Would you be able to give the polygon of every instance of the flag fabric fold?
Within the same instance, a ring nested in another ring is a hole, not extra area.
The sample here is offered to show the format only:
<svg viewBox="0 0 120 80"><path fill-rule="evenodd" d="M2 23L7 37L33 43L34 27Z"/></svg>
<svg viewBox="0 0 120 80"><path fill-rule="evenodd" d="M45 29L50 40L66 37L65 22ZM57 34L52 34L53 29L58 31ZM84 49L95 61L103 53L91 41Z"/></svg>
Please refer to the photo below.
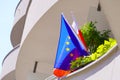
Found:
<svg viewBox="0 0 120 80"><path fill-rule="evenodd" d="M82 41L82 43L85 46L86 50L89 50L87 49L87 46L81 31L80 29L78 29L78 26L75 20L73 20L72 26L74 30L77 34L80 39ZM74 17L74 16L73 16ZM74 19L75 19L75 18Z"/></svg>
<svg viewBox="0 0 120 80"><path fill-rule="evenodd" d="M85 47L82 42L79 38L75 31L73 29L69 24L65 18L63 14L61 16L61 25L60 36L57 50L55 62L54 67L54 73L53 71L54 75L58 76L56 77L61 77L67 75L65 74L70 72L70 65L72 64L70 64L72 60L74 60L79 57L81 56L85 56L89 54L88 53ZM62 75L59 74L62 73Z"/></svg>

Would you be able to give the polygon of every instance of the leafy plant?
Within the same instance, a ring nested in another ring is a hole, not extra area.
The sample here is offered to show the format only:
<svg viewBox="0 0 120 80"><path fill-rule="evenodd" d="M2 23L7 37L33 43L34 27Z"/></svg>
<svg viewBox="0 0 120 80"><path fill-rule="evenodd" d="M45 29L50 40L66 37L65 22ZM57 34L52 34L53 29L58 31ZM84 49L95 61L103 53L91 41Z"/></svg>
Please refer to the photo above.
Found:
<svg viewBox="0 0 120 80"><path fill-rule="evenodd" d="M109 40L104 40L104 44L99 45L97 48L96 52L93 53L88 56L80 57L75 60L71 62L71 68L70 66L71 70L72 71L73 71L82 67L83 67L91 62L96 60L103 55L111 48L116 44L116 40L111 38L107 39Z"/></svg>
<svg viewBox="0 0 120 80"><path fill-rule="evenodd" d="M108 40L109 36L111 31L109 30L98 31L95 25L96 23L97 22L92 23L94 22L89 22L85 24L84 24L81 29L81 31L82 33L88 48L89 49L91 53L95 52L97 48L99 45L104 43L104 40Z"/></svg>

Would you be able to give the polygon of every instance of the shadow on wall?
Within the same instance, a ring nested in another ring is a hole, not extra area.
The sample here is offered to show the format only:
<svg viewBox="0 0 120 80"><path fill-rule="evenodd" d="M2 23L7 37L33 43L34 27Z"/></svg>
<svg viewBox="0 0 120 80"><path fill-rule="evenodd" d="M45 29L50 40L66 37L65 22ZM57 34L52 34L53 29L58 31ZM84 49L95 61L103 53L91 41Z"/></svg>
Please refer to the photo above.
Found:
<svg viewBox="0 0 120 80"><path fill-rule="evenodd" d="M93 22L97 22L96 25L97 29L100 31L109 29L110 31L111 29L109 25L108 21L103 11L102 10L98 11L96 7L90 7L87 20L88 22L92 21ZM113 33L111 33L111 37L113 37Z"/></svg>

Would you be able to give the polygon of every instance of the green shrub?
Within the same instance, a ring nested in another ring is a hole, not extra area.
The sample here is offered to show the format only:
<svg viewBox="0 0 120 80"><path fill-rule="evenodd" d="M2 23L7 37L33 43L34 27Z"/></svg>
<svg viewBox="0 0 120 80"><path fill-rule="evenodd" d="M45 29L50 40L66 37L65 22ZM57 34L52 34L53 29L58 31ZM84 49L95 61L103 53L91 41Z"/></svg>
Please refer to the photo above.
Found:
<svg viewBox="0 0 120 80"><path fill-rule="evenodd" d="M90 22L86 23L86 24L82 26L81 31L82 33L88 48L90 50L90 54L91 53L95 52L97 48L99 45L104 43L104 40L108 40L109 36L111 31L109 30L98 31L95 25L96 23L97 22L92 23L94 22Z"/></svg>
<svg viewBox="0 0 120 80"><path fill-rule="evenodd" d="M88 56L80 57L75 60L71 62L71 68L70 66L71 70L72 71L73 71L82 67L90 63L91 62L96 60L103 55L111 48L116 44L116 40L111 38L107 39L109 40L104 40L104 43L98 46L96 50L97 51L93 53Z"/></svg>

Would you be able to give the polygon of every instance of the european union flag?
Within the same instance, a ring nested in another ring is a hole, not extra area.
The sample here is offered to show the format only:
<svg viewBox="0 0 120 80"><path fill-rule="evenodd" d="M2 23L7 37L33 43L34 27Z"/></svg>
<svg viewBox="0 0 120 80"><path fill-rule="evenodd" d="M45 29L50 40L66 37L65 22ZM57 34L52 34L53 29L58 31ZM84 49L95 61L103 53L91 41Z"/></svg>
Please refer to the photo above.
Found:
<svg viewBox="0 0 120 80"><path fill-rule="evenodd" d="M58 46L56 57L55 64L54 63L54 68L63 70L67 71L70 70L70 65L71 61L76 59L77 58L81 56L85 56L89 54L87 52L85 48L85 47L80 40L78 36L72 28L68 23L63 14L61 16L61 25L60 36Z"/></svg>

